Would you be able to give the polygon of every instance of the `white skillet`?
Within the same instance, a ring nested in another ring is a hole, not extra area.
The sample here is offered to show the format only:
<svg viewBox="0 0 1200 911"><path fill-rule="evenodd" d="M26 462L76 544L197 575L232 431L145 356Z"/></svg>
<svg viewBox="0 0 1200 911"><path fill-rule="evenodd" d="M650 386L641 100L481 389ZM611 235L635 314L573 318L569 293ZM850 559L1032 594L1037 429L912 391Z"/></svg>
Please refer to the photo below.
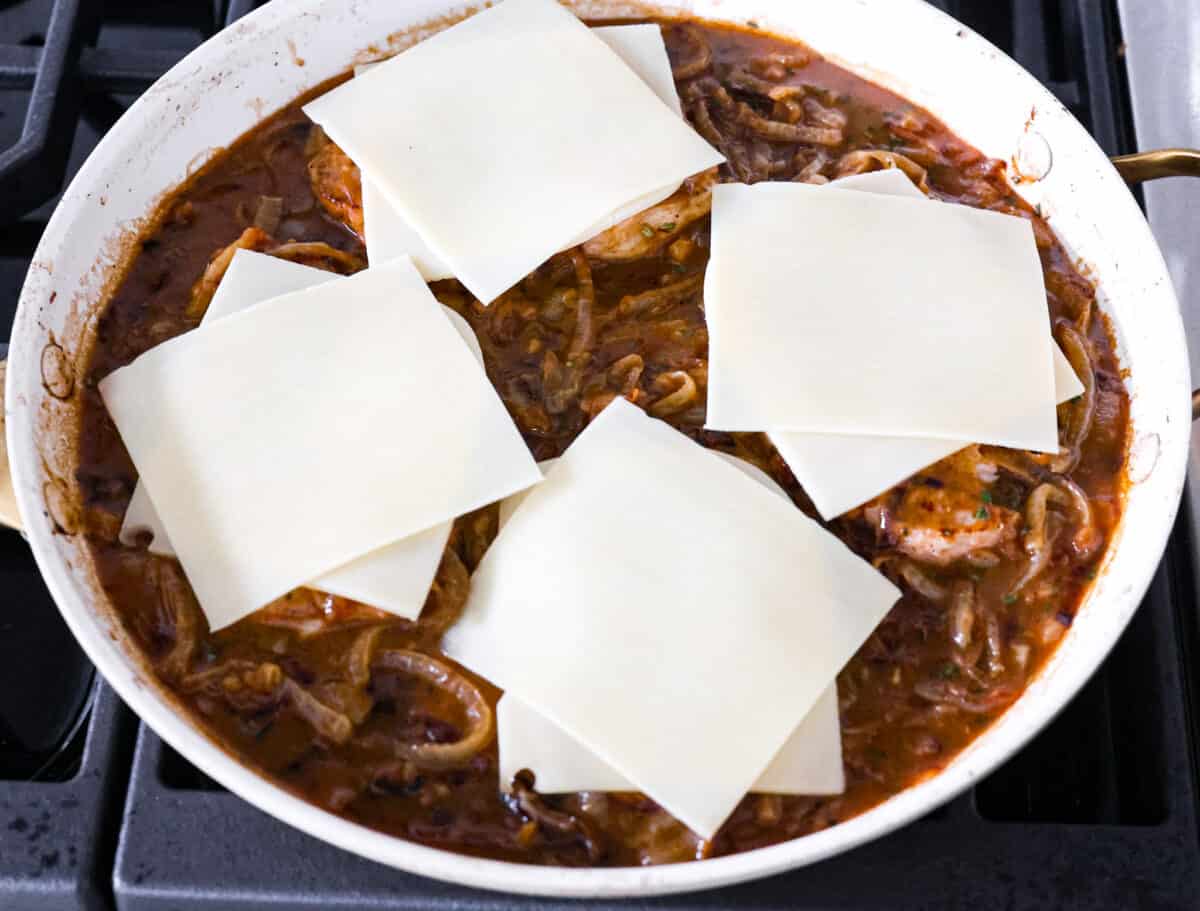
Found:
<svg viewBox="0 0 1200 911"><path fill-rule="evenodd" d="M465 12L449 0L289 0L269 4L208 41L161 78L119 121L81 169L46 228L23 291L10 348L6 402L8 446L17 501L36 560L67 622L92 660L127 703L168 743L213 778L270 814L335 845L395 867L466 885L517 892L577 896L640 896L715 887L797 868L869 841L914 819L970 786L1011 755L1055 715L1095 670L1130 620L1161 557L1182 490L1191 416L1188 364L1180 315L1162 257L1132 196L1111 163L1064 107L1013 61L954 20L917 0L683 0L659 5L580 1L574 8L593 19L674 14L741 23L802 40L840 64L905 96L943 119L954 132L992 157L1017 162L1037 180L1016 189L1045 212L1064 243L1099 283L1103 308L1113 321L1131 398L1132 444L1131 484L1125 515L1100 576L1058 652L1017 703L941 773L836 828L768 848L703 862L647 868L593 869L544 868L470 858L388 837L331 815L264 781L204 736L181 715L122 633L77 534L74 438L82 370L106 291L155 205L211 155L297 96L367 57L403 47ZM1191 159L1156 160L1162 167L1188 166Z"/></svg>

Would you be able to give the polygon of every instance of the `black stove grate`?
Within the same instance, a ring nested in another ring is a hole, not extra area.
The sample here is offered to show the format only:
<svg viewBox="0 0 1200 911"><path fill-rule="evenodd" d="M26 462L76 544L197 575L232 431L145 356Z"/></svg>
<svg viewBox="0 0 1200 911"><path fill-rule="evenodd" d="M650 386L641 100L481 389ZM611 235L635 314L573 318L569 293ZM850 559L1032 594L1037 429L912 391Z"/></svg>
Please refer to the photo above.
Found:
<svg viewBox="0 0 1200 911"><path fill-rule="evenodd" d="M734 889L601 907L808 909L1194 907L1200 866L1193 704L1197 604L1191 569L1195 546L1181 521L1140 612L1103 668L1055 722L1012 761L967 793L899 833L811 868ZM437 909L468 911L589 907L588 903L523 899L476 892L400 873L345 854L278 823L212 783L124 711L108 689L100 684L85 716L69 704L80 686L61 696L37 692L63 720L61 745L39 753L6 735L6 705L0 700L0 908L255 911L266 908ZM10 322L33 249L64 182L133 98L204 38L259 4L256 0L105 0L0 0L0 197L8 202L0 217L0 320ZM939 5L1015 56L1077 115L1111 154L1133 147L1120 52L1120 27L1112 0L936 0ZM64 635L32 562L15 537L0 539L0 582L41 638ZM38 782L20 781L50 760ZM0 628L0 681L4 673L3 632Z"/></svg>

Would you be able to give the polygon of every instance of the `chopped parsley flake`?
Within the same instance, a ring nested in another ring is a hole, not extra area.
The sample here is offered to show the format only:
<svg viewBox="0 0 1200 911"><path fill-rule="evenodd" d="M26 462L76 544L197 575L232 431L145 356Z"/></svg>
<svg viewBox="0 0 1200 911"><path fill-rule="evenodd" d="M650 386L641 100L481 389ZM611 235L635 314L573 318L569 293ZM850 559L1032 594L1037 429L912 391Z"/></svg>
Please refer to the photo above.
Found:
<svg viewBox="0 0 1200 911"><path fill-rule="evenodd" d="M982 506L975 512L975 518L980 520L984 520L989 517L989 513L986 507Z"/></svg>
<svg viewBox="0 0 1200 911"><path fill-rule="evenodd" d="M1003 599L1004 604L1010 605L1015 604L1018 599L1015 594L1010 593L1005 595Z"/></svg>
<svg viewBox="0 0 1200 911"><path fill-rule="evenodd" d="M654 237L655 233L654 229L650 225L646 224L641 224L641 232L644 237L649 238Z"/></svg>

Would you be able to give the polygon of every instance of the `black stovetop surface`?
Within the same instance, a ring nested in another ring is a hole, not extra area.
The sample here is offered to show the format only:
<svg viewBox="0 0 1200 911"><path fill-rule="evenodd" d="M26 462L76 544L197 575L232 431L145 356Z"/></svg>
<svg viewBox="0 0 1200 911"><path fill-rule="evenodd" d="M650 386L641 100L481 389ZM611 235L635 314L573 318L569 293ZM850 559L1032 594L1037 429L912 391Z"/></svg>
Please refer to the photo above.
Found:
<svg viewBox="0 0 1200 911"><path fill-rule="evenodd" d="M959 798L898 833L813 867L749 885L692 896L614 903L613 907L809 909L1042 908L1190 908L1200 904L1200 837L1194 752L1198 732L1192 716L1197 601L1191 570L1195 544L1180 521L1142 608L1103 668L1055 722L1012 761ZM513 898L440 884L360 860L278 823L209 781L141 725L94 674L61 623L20 536L0 530L0 857L0 910L107 909L166 911L318 908L490 910L591 907L589 903ZM223 25L258 4L249 0L0 0L0 270L0 326L10 326L25 271L58 193L97 141L136 96L173 63ZM1111 154L1133 149L1118 21L1112 0L937 0L939 5L1008 51L1055 92Z"/></svg>

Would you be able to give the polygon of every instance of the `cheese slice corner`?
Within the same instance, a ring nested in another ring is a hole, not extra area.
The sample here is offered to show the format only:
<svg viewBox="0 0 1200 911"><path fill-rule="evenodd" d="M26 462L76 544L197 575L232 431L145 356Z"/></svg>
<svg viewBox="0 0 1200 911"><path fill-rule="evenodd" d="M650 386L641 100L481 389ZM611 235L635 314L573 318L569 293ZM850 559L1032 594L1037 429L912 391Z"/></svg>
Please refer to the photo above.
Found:
<svg viewBox="0 0 1200 911"><path fill-rule="evenodd" d="M682 117L683 112L661 28L655 23L592 27L591 31L619 56L676 115Z"/></svg>

